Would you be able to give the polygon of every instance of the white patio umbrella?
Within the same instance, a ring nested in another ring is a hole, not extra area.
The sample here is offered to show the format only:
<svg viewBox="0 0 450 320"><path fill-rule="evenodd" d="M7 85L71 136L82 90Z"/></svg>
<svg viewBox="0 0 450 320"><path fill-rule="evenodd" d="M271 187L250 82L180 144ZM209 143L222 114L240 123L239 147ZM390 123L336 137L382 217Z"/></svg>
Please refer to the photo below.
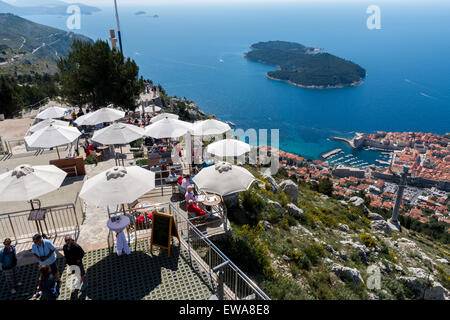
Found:
<svg viewBox="0 0 450 320"><path fill-rule="evenodd" d="M43 119L60 118L64 116L67 110L67 109L61 107L53 106L51 107L49 107L39 113L36 117L36 118Z"/></svg>
<svg viewBox="0 0 450 320"><path fill-rule="evenodd" d="M144 135L147 136L159 139L164 138L177 138L185 134L192 128L192 124L188 122L183 121L166 117L166 118L151 124L145 128Z"/></svg>
<svg viewBox="0 0 450 320"><path fill-rule="evenodd" d="M31 209L34 210L33 199L53 191L59 188L63 182L67 174L66 172L53 165L49 165L33 166L24 164L17 167L13 170L0 175L0 201L4 202L15 201L30 201ZM35 222L38 233L43 234L43 230L39 226L38 221Z"/></svg>
<svg viewBox="0 0 450 320"><path fill-rule="evenodd" d="M79 117L77 117L77 119L73 122L76 124L80 126L80 125L84 125L83 122L93 113L87 113Z"/></svg>
<svg viewBox="0 0 450 320"><path fill-rule="evenodd" d="M99 130L95 131L92 139L97 142L107 145L114 144L126 144L139 139L143 137L144 133L144 129L134 125L119 123L116 122L109 126Z"/></svg>
<svg viewBox="0 0 450 320"><path fill-rule="evenodd" d="M151 118L150 122L153 123L154 123L163 119L168 118L179 120L179 116L175 114L169 113L162 113L158 115Z"/></svg>
<svg viewBox="0 0 450 320"><path fill-rule="evenodd" d="M75 120L76 125L95 125L100 123L109 122L113 122L122 118L124 118L125 114L125 112L110 108L102 108L86 115Z"/></svg>
<svg viewBox="0 0 450 320"><path fill-rule="evenodd" d="M147 192L155 188L155 173L137 166L124 167L118 166L109 169L89 179L84 183L80 192L80 197L84 199L89 204L97 206L107 206L122 205L125 214L124 204L132 202Z"/></svg>
<svg viewBox="0 0 450 320"><path fill-rule="evenodd" d="M25 141L30 147L37 148L49 148L56 147L59 159L60 157L59 151L57 147L62 145L66 145L71 143L75 141L81 134L81 133L77 128L73 127L65 126L60 126L51 124L46 127L35 132L31 135L25 137Z"/></svg>
<svg viewBox="0 0 450 320"><path fill-rule="evenodd" d="M240 156L251 151L250 145L244 142L234 139L224 139L210 144L207 148L207 152L214 154L220 157L229 157Z"/></svg>
<svg viewBox="0 0 450 320"><path fill-rule="evenodd" d="M142 112L143 108L144 110L144 112L147 113L160 112L162 109L159 107L155 105L151 105L144 108L141 106L137 107L135 110L135 112ZM154 107L154 111L153 109Z"/></svg>
<svg viewBox="0 0 450 320"><path fill-rule="evenodd" d="M64 180L67 174L66 172L53 165L32 166L27 164L24 164L17 167L13 170L0 175L0 201L29 201L59 188Z"/></svg>
<svg viewBox="0 0 450 320"><path fill-rule="evenodd" d="M214 119L206 119L208 120L204 120L195 122L193 126L191 131L192 135L198 136L215 135L222 134L230 130L231 130L231 128L228 124L218 120Z"/></svg>
<svg viewBox="0 0 450 320"><path fill-rule="evenodd" d="M58 120L49 118L50 119L46 119L30 127L29 130L32 133L44 128L50 125L51 124L61 126L69 126L69 122L67 121Z"/></svg>
<svg viewBox="0 0 450 320"><path fill-rule="evenodd" d="M119 123L114 123L109 126L99 130L95 131L92 140L100 143L106 145L112 145L119 144L121 153L122 153L122 145L127 144L131 142L139 139L143 137L144 133L144 129L134 125Z"/></svg>
<svg viewBox="0 0 450 320"><path fill-rule="evenodd" d="M253 175L247 169L237 166L235 166L225 162L220 162L218 164L204 168L192 179L199 189L208 192L220 195L222 197L230 194L247 190L255 179Z"/></svg>

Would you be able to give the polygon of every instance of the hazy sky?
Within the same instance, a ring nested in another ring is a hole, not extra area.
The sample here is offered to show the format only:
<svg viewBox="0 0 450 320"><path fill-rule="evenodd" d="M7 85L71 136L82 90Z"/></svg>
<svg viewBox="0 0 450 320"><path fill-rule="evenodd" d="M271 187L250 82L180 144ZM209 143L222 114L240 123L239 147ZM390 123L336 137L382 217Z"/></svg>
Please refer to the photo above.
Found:
<svg viewBox="0 0 450 320"><path fill-rule="evenodd" d="M263 3L300 3L304 2L325 3L366 3L372 3L377 4L385 2L391 2L405 3L405 5L412 2L416 2L428 3L432 2L436 4L441 2L444 3L449 0L117 0L119 6L137 5L140 4L149 5L156 4L154 5L167 4L203 4L226 3L256 3L254 4ZM111 6L114 4L114 0L60 0L69 3L82 3L95 6ZM27 2L28 5L32 5L40 3L50 2L53 0L1 0L13 4L16 2Z"/></svg>

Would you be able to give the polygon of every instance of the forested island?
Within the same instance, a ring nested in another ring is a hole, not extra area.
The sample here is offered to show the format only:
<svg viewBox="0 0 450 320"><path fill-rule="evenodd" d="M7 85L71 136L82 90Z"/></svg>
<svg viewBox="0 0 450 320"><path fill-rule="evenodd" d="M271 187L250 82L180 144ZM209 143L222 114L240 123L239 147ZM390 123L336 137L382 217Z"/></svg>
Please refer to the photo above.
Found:
<svg viewBox="0 0 450 320"><path fill-rule="evenodd" d="M253 44L250 48L253 50L245 54L245 57L250 60L263 63L277 66L279 70L267 72L267 77L274 80L285 81L297 86L308 88L339 88L347 86L357 86L362 84L362 80L366 75L365 69L353 62L341 58L312 47L307 47L298 43L282 41L270 41Z"/></svg>

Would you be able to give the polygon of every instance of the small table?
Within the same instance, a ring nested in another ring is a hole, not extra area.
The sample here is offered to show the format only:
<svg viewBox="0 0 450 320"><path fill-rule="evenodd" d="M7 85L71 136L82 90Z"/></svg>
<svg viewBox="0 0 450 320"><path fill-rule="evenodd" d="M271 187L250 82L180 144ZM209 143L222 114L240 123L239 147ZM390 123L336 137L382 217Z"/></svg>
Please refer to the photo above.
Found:
<svg viewBox="0 0 450 320"><path fill-rule="evenodd" d="M116 216L118 217L113 217L107 220L107 227L112 231L116 232L120 232L122 231L129 225L130 221L129 217L125 216ZM115 218L118 220L113 221L111 220Z"/></svg>
<svg viewBox="0 0 450 320"><path fill-rule="evenodd" d="M97 150L101 152L102 154L103 159L107 159L109 157L110 153L110 146L99 146L101 147L97 147Z"/></svg>
<svg viewBox="0 0 450 320"><path fill-rule="evenodd" d="M110 231L111 232L115 232L119 233L123 231L130 223L130 218L126 216L123 215L119 216L111 217L107 222L107 226ZM110 237L111 233L108 236L108 248L110 255L112 251L111 249L114 247L114 239L112 242L112 246L111 248Z"/></svg>
<svg viewBox="0 0 450 320"><path fill-rule="evenodd" d="M205 196L205 200L203 201L201 201L204 205L208 207L217 205L221 203L221 201L220 197L214 194L206 194Z"/></svg>

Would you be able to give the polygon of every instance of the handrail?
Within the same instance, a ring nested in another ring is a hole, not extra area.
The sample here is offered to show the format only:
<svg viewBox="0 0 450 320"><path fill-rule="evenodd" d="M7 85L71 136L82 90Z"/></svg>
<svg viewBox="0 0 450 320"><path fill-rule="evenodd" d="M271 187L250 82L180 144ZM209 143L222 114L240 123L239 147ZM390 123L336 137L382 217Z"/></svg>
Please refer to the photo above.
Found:
<svg viewBox="0 0 450 320"><path fill-rule="evenodd" d="M194 230L201 240L202 239L209 246L217 252L217 253L223 260L228 261L229 264L246 283L262 298L266 300L270 300L270 298L262 291L256 283L252 280L238 267L219 249L215 245L188 219L182 214L179 211L170 201L165 203L160 203L163 205L168 205L177 215L183 219L186 224ZM189 237L188 240L189 242Z"/></svg>
<svg viewBox="0 0 450 320"><path fill-rule="evenodd" d="M40 209L52 209L66 207L75 207L75 203L67 203L63 204L59 204L57 205L47 206ZM3 216L15 214L20 213L25 213L30 211L31 210L31 206L30 209L25 209L12 212L10 212L0 213L0 217Z"/></svg>

